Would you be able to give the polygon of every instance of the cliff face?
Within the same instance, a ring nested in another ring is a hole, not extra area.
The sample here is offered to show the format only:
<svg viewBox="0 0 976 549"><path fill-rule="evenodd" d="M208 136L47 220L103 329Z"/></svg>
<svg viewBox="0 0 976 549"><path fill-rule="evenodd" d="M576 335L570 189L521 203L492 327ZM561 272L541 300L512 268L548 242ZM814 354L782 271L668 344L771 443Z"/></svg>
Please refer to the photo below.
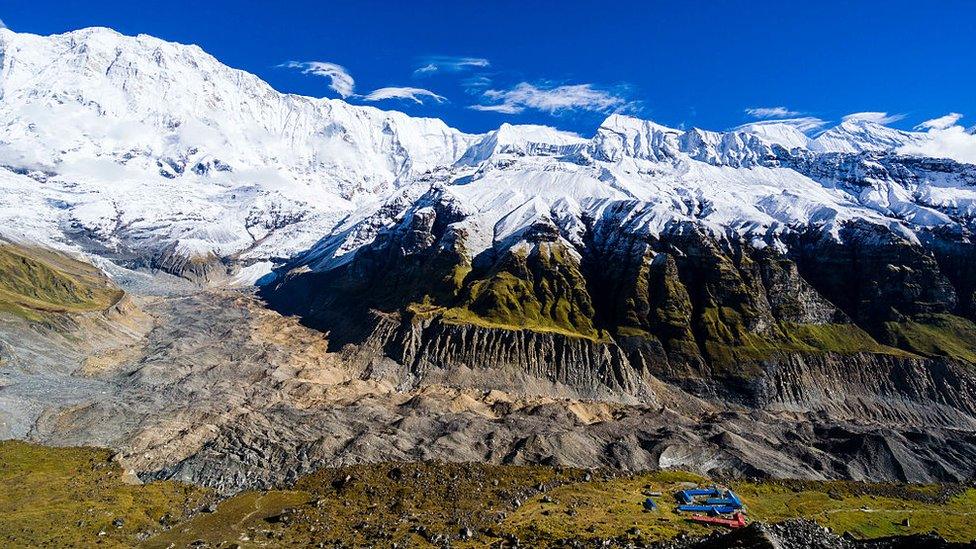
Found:
<svg viewBox="0 0 976 549"><path fill-rule="evenodd" d="M610 221L587 219L578 239L542 221L472 257L468 254L470 235L460 222L470 214L435 188L405 215L402 222L383 232L342 266L324 272L291 272L263 292L271 306L301 316L306 324L330 332L331 343L370 365L369 375L390 379L403 388L432 384L652 404L659 402L654 387L663 382L702 397L751 407L789 411L820 411L841 417L954 426L972 425L976 410L976 325L972 321L973 272L966 265L970 245L932 232L928 243L912 242L880 227L848 223L836 238L814 230L790 235L784 249L712 234L695 223L678 224L658 237L632 234Z"/></svg>
<svg viewBox="0 0 976 549"><path fill-rule="evenodd" d="M550 332L504 329L451 322L439 317L414 317L390 333L383 349L387 356L404 365L410 377L416 384L429 383L468 388L481 387L517 393L568 395L586 398L650 403L656 400L640 372L635 369L619 346L610 341L600 341Z"/></svg>

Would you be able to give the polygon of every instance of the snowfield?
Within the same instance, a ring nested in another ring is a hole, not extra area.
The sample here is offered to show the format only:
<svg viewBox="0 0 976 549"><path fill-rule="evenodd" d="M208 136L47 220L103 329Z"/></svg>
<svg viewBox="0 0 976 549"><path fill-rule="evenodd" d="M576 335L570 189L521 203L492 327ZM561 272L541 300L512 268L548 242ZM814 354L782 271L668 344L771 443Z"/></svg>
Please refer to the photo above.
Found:
<svg viewBox="0 0 976 549"><path fill-rule="evenodd" d="M166 42L149 36L128 37L100 27L46 37L0 31L0 236L113 257L154 257L163 253L186 258L218 258L234 268L230 283L249 285L296 255L313 270L342 265L355 250L398 222L434 184L463 209L473 254L503 242L511 246L528 226L552 224L570 244L581 237L582 219L610 219L636 234L658 235L690 220L716 235L732 235L774 247L782 233L813 225L834 236L843 224L856 219L890 227L910 240L917 229L944 226L969 231L976 213L976 165L898 154L908 150L929 151L932 133L899 131L864 119L850 119L815 136L803 132L796 121L752 123L729 131L679 130L624 115L610 115L590 138L541 126L505 125L484 135L464 134L439 120L277 92L254 75L225 66L197 47Z"/></svg>

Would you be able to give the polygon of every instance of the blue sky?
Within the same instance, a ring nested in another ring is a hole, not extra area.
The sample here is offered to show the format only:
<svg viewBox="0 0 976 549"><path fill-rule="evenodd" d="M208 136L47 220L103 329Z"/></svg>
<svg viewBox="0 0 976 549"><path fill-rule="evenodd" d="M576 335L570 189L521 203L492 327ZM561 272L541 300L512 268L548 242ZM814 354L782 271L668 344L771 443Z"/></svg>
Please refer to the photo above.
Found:
<svg viewBox="0 0 976 549"><path fill-rule="evenodd" d="M108 26L127 34L147 33L169 40L197 44L228 65L254 72L279 90L321 97L347 96L348 101L441 118L464 131L486 131L504 122L548 124L589 135L609 111L629 112L667 125L726 129L763 116L811 116L833 122L852 112L878 111L905 116L892 125L909 128L922 121L953 112L966 114L962 124L976 125L976 1L788 2L777 1L673 2L387 1L332 2L184 1L85 1L8 0L0 4L0 17L12 30L48 34L89 26ZM778 107L790 113L753 111Z"/></svg>

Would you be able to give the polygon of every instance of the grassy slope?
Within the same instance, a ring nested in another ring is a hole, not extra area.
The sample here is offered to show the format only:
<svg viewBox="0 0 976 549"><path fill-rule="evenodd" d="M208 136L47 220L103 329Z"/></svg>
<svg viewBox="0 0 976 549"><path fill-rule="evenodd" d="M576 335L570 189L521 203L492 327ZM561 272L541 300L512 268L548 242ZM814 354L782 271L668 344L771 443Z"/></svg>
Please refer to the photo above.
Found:
<svg viewBox="0 0 976 549"><path fill-rule="evenodd" d="M49 250L27 248L0 241L0 310L37 320L44 312L76 312L106 309L122 297L122 291L117 288L95 267Z"/></svg>
<svg viewBox="0 0 976 549"><path fill-rule="evenodd" d="M739 494L749 502L752 515L773 522L793 517L801 508L805 515L837 532L850 532L858 538L868 538L933 531L950 540L967 541L976 539L976 490L970 489L956 493L943 494L947 500L944 504L933 503L940 488L932 486L867 485L853 482L825 482L827 483L765 484L742 483L735 486ZM901 525L906 518L910 526Z"/></svg>
<svg viewBox="0 0 976 549"><path fill-rule="evenodd" d="M971 489L949 496L946 504L936 502L940 487L916 487L840 482L751 483L734 481L731 486L746 503L750 519L771 522L798 517L812 519L837 533L850 532L857 537L866 538L934 531L951 540L966 541L976 539L975 510L976 490ZM688 481L706 484L705 480L686 473L670 472L656 472L557 488L548 494L553 503L544 503L537 497L513 515L508 524L522 531L534 529L548 537L606 538L615 536L635 526L644 540L658 540L672 537L680 533L698 534L707 533L709 529L691 524L673 510L675 505L670 495ZM644 512L641 505L645 498L643 492L661 491L665 495L657 499L659 511ZM910 526L901 526L906 517Z"/></svg>
<svg viewBox="0 0 976 549"><path fill-rule="evenodd" d="M455 268L453 277L454 297L439 300L429 297L422 303L412 303L407 308L411 313L419 315L438 315L444 322L508 330L528 330L598 340L606 337L593 326L594 310L585 289L585 281L570 253L563 245L556 243L542 243L530 251L514 249L487 272L473 273L467 268Z"/></svg>
<svg viewBox="0 0 976 549"><path fill-rule="evenodd" d="M270 497L248 492L226 502L214 513L189 522L182 531L168 533L151 541L153 546L188 543L197 538L242 542L242 534L250 540L309 544L325 541L361 545L380 540L423 546L441 536L453 536L456 546L483 546L511 535L532 546L545 546L564 538L599 540L619 536L645 542L668 539L679 534L707 535L712 529L685 521L667 495L689 483L704 484L706 480L691 474L671 471L595 479L584 483L581 471L557 471L539 467L397 465L403 477L390 478L392 466L384 465L321 472L299 481L300 492L273 492L274 497L291 500L276 512L267 506L255 515L255 500ZM940 487L915 488L851 483L800 483L795 485L736 483L732 485L746 501L751 520L776 521L794 517L810 518L839 533L848 531L860 538L933 531L958 542L976 539L976 525L972 522L976 489L953 494L944 505L925 492L940 493ZM663 491L658 512L643 511L644 492ZM476 532L476 538L465 544L457 541L458 532L466 525ZM270 522L264 517L279 515L287 507L288 523ZM349 474L353 480L339 489L332 484ZM910 518L910 527L901 526L903 519ZM547 487L543 493L536 489L541 483ZM512 503L517 499L523 503L517 508Z"/></svg>
<svg viewBox="0 0 976 549"><path fill-rule="evenodd" d="M124 484L119 467L108 461L108 451L82 448L53 449L17 442L1 442L0 447L0 546L109 546L184 547L197 540L246 547L331 544L425 546L449 536L456 547L479 547L513 535L529 546L547 546L560 538L601 539L612 537L648 541L666 539L681 533L708 534L710 528L690 523L676 513L669 494L691 483L702 484L709 481L688 473L668 471L619 476L596 473L587 481L584 471L536 467L442 464L386 464L323 470L300 479L293 489L243 493L219 503L214 513L198 512L186 521L183 513L203 507L212 497L206 490L173 482L157 482L141 486ZM786 481L765 483L733 482L732 486L746 502L751 520L776 521L793 517L808 517L838 532L849 531L860 538L933 531L958 541L976 539L976 490L935 486L908 486L855 483ZM661 491L659 512L645 512L642 506L647 491ZM464 543L457 538L464 527L473 529L476 538ZM165 529L158 519L168 513L174 526ZM121 529L111 525L115 518L125 519ZM911 526L901 526L906 517Z"/></svg>
<svg viewBox="0 0 976 549"><path fill-rule="evenodd" d="M39 545L81 547L97 544L107 547L130 547L141 531L150 534L161 530L160 518L168 514L174 522L180 520L188 510L198 507L209 497L204 489L172 482L158 482L143 486L127 484L118 465L110 461L110 451L87 448L49 448L13 441L0 442L0 547L26 547ZM120 528L112 524L117 518L124 521Z"/></svg>
<svg viewBox="0 0 976 549"><path fill-rule="evenodd" d="M945 356L976 364L976 324L964 318L949 314L919 315L913 319L898 323L888 323L884 326L891 338L901 347L924 356Z"/></svg>

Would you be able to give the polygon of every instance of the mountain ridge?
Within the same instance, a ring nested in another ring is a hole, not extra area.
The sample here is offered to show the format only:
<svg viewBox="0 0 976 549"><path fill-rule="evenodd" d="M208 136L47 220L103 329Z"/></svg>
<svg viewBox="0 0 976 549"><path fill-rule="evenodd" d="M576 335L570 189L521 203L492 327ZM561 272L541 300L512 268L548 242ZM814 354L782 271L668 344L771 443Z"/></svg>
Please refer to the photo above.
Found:
<svg viewBox="0 0 976 549"><path fill-rule="evenodd" d="M129 267L163 269L200 280L250 282L354 220L375 214L377 206L406 187L476 178L498 163L525 164L526 171L561 170L574 164L605 161L613 165L652 162L662 166L622 166L627 169L662 172L657 180L667 185L669 162L680 172L688 162L731 169L708 177L758 179L732 169L782 166L782 150L792 151L802 141L787 122L772 135L773 123L755 123L725 132L674 129L624 115L610 115L590 139L544 127L507 125L485 135L465 134L435 119L422 119L333 99L316 99L277 92L254 75L226 67L198 47L170 43L145 35L130 38L103 27L44 37L2 30L1 118L4 122L0 155L4 193L9 196L0 223L9 238L27 238L107 255ZM924 134L894 130L866 120L851 120L810 139L803 133L810 155L865 151L883 155L924 138ZM647 196L617 174L593 177L635 199ZM926 204L961 203L968 213L973 199L950 190L934 192ZM28 220L15 206L26 199L39 214ZM610 193L589 183L587 192L596 198ZM749 223L769 223L762 215L750 214Z"/></svg>

